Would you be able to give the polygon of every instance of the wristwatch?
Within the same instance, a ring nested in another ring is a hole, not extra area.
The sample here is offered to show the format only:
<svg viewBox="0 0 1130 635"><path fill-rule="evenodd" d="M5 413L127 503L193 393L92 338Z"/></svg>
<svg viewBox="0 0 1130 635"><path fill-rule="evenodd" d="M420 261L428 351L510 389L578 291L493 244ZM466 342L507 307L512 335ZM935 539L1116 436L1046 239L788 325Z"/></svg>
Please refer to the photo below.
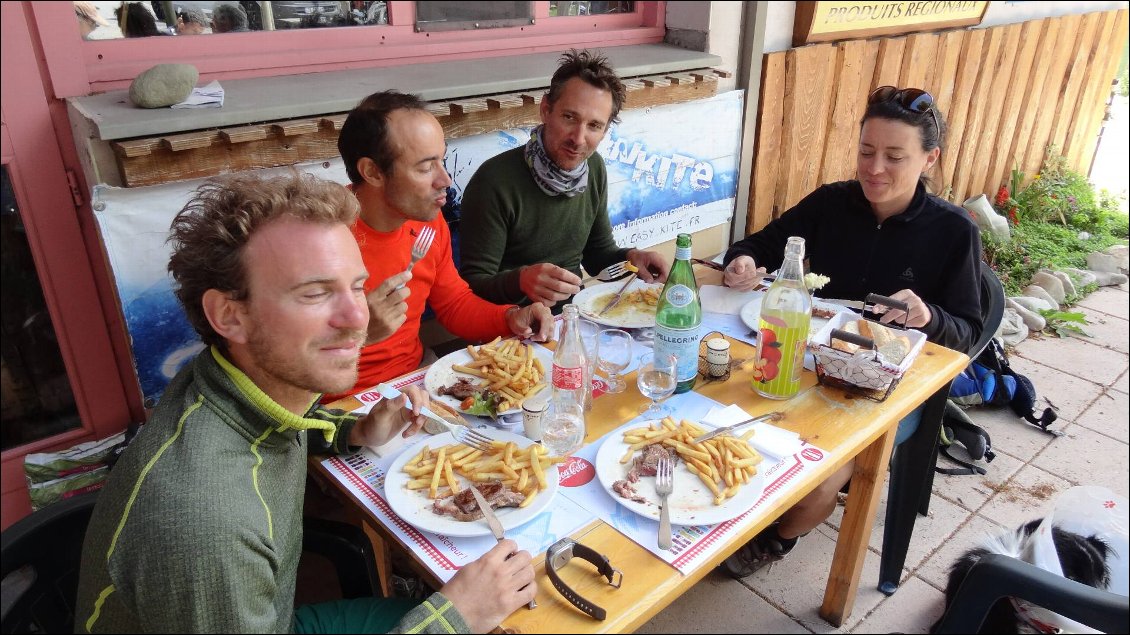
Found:
<svg viewBox="0 0 1130 635"><path fill-rule="evenodd" d="M571 560L574 555L586 560L596 566L600 575L605 576L612 587L620 588L623 577L622 572L612 567L608 558L589 548L568 538L563 538L551 545L547 552L546 562L549 578L556 589L571 603L583 612L597 620L605 620L606 610L583 598L562 581L556 571Z"/></svg>

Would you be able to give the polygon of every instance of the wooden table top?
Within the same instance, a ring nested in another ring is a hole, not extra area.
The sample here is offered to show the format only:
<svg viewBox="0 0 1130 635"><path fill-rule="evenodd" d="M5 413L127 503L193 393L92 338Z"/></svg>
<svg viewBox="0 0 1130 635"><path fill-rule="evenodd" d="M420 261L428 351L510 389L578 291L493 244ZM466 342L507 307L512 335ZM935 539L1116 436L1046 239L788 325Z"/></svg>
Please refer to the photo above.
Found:
<svg viewBox="0 0 1130 635"><path fill-rule="evenodd" d="M835 556L822 614L833 623L840 622L850 613L862 563L898 421L946 385L969 364L966 355L928 343L887 400L878 402L846 394L843 390L817 385L815 373L804 372L801 393L786 402L762 398L752 390L751 363L735 369L728 381L696 385L695 391L723 404L735 404L754 415L782 409L786 416L774 425L799 433L803 440L831 454L832 458L805 472L773 509L766 509L744 533L732 535L712 560L685 576L607 524L597 520L570 537L608 556L614 566L625 574L622 588L611 589L592 567L578 560L559 571L564 581L585 598L607 610L607 620L597 622L577 610L554 589L545 572L544 554L535 555L539 609L519 609L503 625L517 632L633 632L686 591L724 559L852 458L859 457L839 542ZM595 400L587 419L586 443L592 443L634 417L647 400L631 388L623 393L603 395ZM756 348L742 341L730 339L732 359L753 358ZM348 398L331 405L351 410L361 405L356 399ZM633 387L634 373L624 378Z"/></svg>

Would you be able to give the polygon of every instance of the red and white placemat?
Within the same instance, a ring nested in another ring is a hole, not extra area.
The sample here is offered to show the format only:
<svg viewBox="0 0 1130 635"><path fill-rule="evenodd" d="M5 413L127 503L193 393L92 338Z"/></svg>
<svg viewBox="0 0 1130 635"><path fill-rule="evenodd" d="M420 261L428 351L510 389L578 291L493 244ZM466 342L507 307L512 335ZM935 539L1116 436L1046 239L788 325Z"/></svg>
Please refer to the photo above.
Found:
<svg viewBox="0 0 1130 635"><path fill-rule="evenodd" d="M569 499L684 573L688 573L709 560L728 537L741 532L750 524L770 513L777 515L782 511L776 503L794 487L804 473L831 458L827 451L806 444L795 454L782 458L765 455L764 467L764 492L752 507L733 519L711 525L673 526L672 550L660 550L657 545L658 522L634 513L618 503L604 488L596 474L596 456L603 438L579 451L560 467L561 473L559 496ZM712 400L691 391L668 399L667 403L673 404L680 418L699 420L709 409L719 405Z"/></svg>
<svg viewBox="0 0 1130 635"><path fill-rule="evenodd" d="M449 537L417 529L399 517L388 504L384 491L384 480L389 468L399 454L429 439L431 435L419 434L404 441L400 450L379 456L369 448L353 455L332 457L323 461L322 465L365 505L377 519L415 553L437 577L446 582L463 566L479 558L498 543L491 535L475 537ZM543 552L558 539L574 532L595 519L594 515L581 508L571 500L558 496L545 511L521 526L507 531L505 536L516 541L520 548L535 554ZM388 383L400 389L423 381L424 371L417 371ZM374 389L356 395L363 405L356 412L367 412L381 397Z"/></svg>

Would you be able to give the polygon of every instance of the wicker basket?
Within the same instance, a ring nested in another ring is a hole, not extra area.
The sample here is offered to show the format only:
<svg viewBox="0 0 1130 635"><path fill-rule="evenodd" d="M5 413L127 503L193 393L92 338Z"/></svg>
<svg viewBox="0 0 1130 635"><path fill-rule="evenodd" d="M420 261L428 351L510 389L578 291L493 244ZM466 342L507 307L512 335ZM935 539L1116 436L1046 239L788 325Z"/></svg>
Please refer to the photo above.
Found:
<svg viewBox="0 0 1130 635"><path fill-rule="evenodd" d="M913 329L900 330L910 341L910 350L900 364L894 365L885 360L874 350L860 350L854 354L834 348L829 344L833 330L842 328L845 323L861 319L853 314L838 314L808 343L814 356L818 380L821 384L842 388L876 401L882 401L888 397L925 344L926 335Z"/></svg>

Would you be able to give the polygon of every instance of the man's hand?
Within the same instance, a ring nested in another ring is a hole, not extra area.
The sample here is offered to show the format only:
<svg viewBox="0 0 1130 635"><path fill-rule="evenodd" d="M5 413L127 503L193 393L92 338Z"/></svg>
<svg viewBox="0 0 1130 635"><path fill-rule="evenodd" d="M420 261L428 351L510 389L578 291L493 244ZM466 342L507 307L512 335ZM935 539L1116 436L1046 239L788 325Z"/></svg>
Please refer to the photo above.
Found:
<svg viewBox="0 0 1130 635"><path fill-rule="evenodd" d="M932 312L923 300L912 291L908 289L903 289L891 295L892 299L904 302L909 306L906 315L906 326L913 328L919 328L928 325L932 318ZM879 322L886 324L894 322L901 324L904 314L901 310L880 306L876 309L885 309Z"/></svg>
<svg viewBox="0 0 1130 635"><path fill-rule="evenodd" d="M739 291L749 291L756 287L767 272L764 267L757 267L753 257L743 255L736 258L727 265L724 271L723 280L724 285Z"/></svg>
<svg viewBox="0 0 1130 635"><path fill-rule="evenodd" d="M411 278L411 273L406 271L395 275L387 279L377 288L368 294L366 298L370 314L365 345L372 344L386 339L396 332L406 321L408 307L406 300L411 291L405 286Z"/></svg>
<svg viewBox="0 0 1130 635"><path fill-rule="evenodd" d="M439 590L448 598L463 617L473 633L486 633L500 624L502 620L534 598L537 586L534 582L534 570L531 564L531 555L525 551L517 551L517 544L509 539L504 539L479 559L461 568L451 580Z"/></svg>
<svg viewBox="0 0 1130 635"><path fill-rule="evenodd" d="M528 338L538 342L545 342L553 335L554 319L549 308L540 303L535 303L525 307L512 307L506 311L506 319L508 326L513 334L523 339Z"/></svg>
<svg viewBox="0 0 1130 635"><path fill-rule="evenodd" d="M632 249L627 252L627 259L638 269L637 276L643 281L648 283L657 282L665 282L669 272L669 262L660 253L653 251L647 251Z"/></svg>
<svg viewBox="0 0 1130 635"><path fill-rule="evenodd" d="M426 419L420 410L430 403L428 395L420 386L410 386L403 389L401 396L395 399L382 399L377 402L369 413L359 419L353 429L349 439L350 444L377 447L383 445L390 440L403 428L402 436L407 437L411 436L421 429ZM412 405L410 410L405 407L405 403L410 400Z"/></svg>
<svg viewBox="0 0 1130 635"><path fill-rule="evenodd" d="M523 267L520 274L520 287L523 293L534 303L538 302L550 306L579 292L581 280L578 276L563 268L549 263L540 263Z"/></svg>

